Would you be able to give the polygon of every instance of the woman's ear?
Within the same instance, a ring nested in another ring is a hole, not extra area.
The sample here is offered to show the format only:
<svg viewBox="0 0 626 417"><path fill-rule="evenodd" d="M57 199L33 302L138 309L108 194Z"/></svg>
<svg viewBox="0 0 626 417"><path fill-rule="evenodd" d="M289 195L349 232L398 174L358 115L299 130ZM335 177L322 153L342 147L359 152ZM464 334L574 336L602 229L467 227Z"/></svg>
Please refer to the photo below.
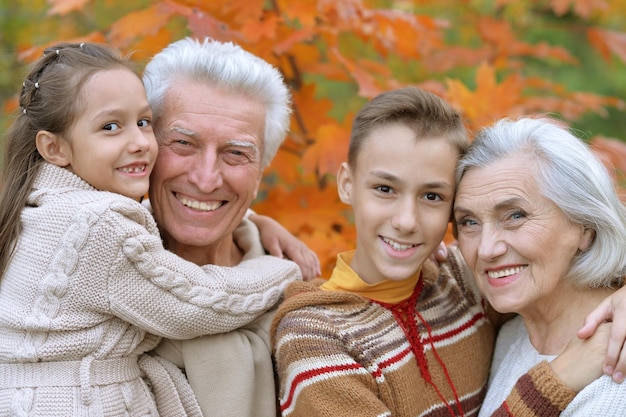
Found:
<svg viewBox="0 0 626 417"><path fill-rule="evenodd" d="M39 153L46 161L58 166L63 167L70 165L70 159L67 151L67 141L56 134L42 130L36 134L36 146Z"/></svg>
<svg viewBox="0 0 626 417"><path fill-rule="evenodd" d="M343 162L340 166L338 171L337 178L338 193L341 201L346 204L350 205L352 204L351 197L351 190L353 183L352 173L349 166L347 162Z"/></svg>
<svg viewBox="0 0 626 417"><path fill-rule="evenodd" d="M595 230L589 227L587 227L583 226L583 229L580 242L579 245L579 250L584 251L588 250L591 246L595 237Z"/></svg>

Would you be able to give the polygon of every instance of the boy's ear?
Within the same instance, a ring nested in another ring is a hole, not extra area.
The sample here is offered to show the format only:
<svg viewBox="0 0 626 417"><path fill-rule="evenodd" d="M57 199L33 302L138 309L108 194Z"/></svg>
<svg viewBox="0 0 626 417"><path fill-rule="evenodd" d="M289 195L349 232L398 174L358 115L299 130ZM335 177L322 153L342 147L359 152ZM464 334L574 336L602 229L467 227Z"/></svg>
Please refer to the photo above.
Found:
<svg viewBox="0 0 626 417"><path fill-rule="evenodd" d="M346 204L351 205L352 203L351 199L351 195L353 183L352 173L349 166L347 162L343 162L340 166L338 171L337 178L338 193L341 201Z"/></svg>
<svg viewBox="0 0 626 417"><path fill-rule="evenodd" d="M59 136L48 131L40 130L36 136L36 146L39 153L46 161L58 166L63 167L70 165L70 159L66 148L68 142Z"/></svg>

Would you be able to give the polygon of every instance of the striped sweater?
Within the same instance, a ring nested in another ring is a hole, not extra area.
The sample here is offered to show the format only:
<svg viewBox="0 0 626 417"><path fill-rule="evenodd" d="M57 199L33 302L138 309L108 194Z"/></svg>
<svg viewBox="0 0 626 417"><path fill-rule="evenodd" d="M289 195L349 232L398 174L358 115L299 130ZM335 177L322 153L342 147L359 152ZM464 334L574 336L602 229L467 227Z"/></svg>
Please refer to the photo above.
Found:
<svg viewBox="0 0 626 417"><path fill-rule="evenodd" d="M418 285L410 298L396 305L386 305L346 291L325 291L318 287L326 281L292 283L288 288L272 326L273 350L278 379L280 408L283 416L325 417L408 416L432 417L457 416L477 416L485 393L494 343L494 323L503 320L492 309L486 310L486 303L468 278L466 266L457 251L450 247L448 260L438 268L428 261L424 266ZM521 377L507 400L512 408L496 410L495 416L537 417L533 410L544 409L551 402L556 409L563 409L572 398L562 393L566 390L544 364L540 364ZM336 268L350 268L340 257Z"/></svg>
<svg viewBox="0 0 626 417"><path fill-rule="evenodd" d="M392 308L348 292L320 290L315 283L299 283L288 287L285 300L280 307L273 326L274 352L279 382L280 411L286 416L395 416L476 416L485 392L494 340L494 330L485 314L484 303L478 292L463 280L464 266L453 253L439 271L430 262L424 265L419 283L413 295L417 314L410 314L417 325L417 337L407 337L411 329L403 330L408 321L397 320Z"/></svg>

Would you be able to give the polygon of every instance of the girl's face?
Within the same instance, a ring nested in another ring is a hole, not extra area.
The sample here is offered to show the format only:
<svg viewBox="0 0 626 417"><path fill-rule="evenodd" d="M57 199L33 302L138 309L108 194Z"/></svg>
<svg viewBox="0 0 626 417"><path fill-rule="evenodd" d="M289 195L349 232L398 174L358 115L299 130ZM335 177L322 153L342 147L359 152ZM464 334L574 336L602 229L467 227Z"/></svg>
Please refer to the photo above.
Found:
<svg viewBox="0 0 626 417"><path fill-rule="evenodd" d="M136 199L146 194L149 187L149 176L156 160L158 149L152 126L152 113L147 101L145 90L141 81L131 70L121 68L96 72L83 86L81 94L82 102L80 113L64 139L59 142L69 164L67 168L99 190L114 192Z"/></svg>
<svg viewBox="0 0 626 417"><path fill-rule="evenodd" d="M357 158L356 168L353 172L345 162L341 167L338 174L339 193L343 202L353 206L357 235L357 247L351 266L365 282L372 284L386 280L403 280L413 276L441 242L447 229L451 213L455 183L455 167L459 152L444 138L417 138L411 129L399 122L373 129L365 139Z"/></svg>

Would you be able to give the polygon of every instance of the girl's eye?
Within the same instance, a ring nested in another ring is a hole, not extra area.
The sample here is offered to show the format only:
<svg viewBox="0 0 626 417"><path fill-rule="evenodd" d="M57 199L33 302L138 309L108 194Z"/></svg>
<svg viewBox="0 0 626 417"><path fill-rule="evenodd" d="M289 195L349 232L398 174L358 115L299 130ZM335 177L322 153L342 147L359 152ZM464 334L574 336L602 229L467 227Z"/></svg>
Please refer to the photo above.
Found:
<svg viewBox="0 0 626 417"><path fill-rule="evenodd" d="M105 130L114 131L120 128L119 124L114 122L112 122L104 125L103 128Z"/></svg>
<svg viewBox="0 0 626 417"><path fill-rule="evenodd" d="M139 120L138 123L137 123L139 127L147 127L151 125L151 123L149 119L146 118Z"/></svg>
<svg viewBox="0 0 626 417"><path fill-rule="evenodd" d="M392 191L391 187L384 185L378 185L380 186L376 186L375 189L383 193L389 193Z"/></svg>

